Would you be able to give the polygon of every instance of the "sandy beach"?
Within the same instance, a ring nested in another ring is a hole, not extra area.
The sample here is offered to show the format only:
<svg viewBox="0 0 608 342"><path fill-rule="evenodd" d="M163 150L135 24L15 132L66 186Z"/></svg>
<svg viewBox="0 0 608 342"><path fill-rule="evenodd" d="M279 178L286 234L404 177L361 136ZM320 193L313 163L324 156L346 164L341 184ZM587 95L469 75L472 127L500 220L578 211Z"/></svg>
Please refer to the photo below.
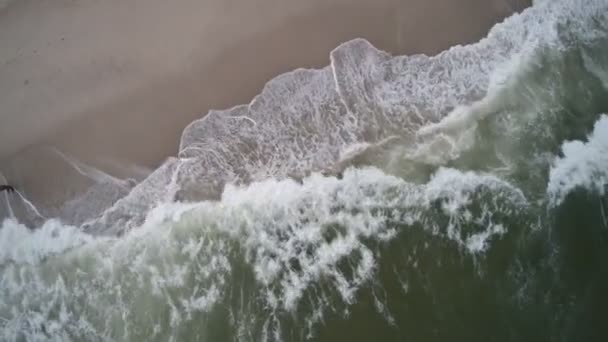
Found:
<svg viewBox="0 0 608 342"><path fill-rule="evenodd" d="M248 102L259 92L267 81L280 74L298 68L315 68L329 64L329 52L342 42L359 37L367 39L377 47L395 54L436 53L453 45L473 42L484 36L492 25L511 13L524 7L527 2L512 0L377 0L314 0L310 1L290 0L182 0L170 2L155 0L55 1L20 0L5 3L0 11L0 159L5 170L15 157L25 156L22 152L33 146L58 146L61 150L93 164L99 159L121 160L152 169L169 156L176 155L180 132L189 122L204 115L211 109L221 109ZM19 175L18 183L25 188L40 183L40 159L24 162L22 157L18 169L4 174Z"/></svg>

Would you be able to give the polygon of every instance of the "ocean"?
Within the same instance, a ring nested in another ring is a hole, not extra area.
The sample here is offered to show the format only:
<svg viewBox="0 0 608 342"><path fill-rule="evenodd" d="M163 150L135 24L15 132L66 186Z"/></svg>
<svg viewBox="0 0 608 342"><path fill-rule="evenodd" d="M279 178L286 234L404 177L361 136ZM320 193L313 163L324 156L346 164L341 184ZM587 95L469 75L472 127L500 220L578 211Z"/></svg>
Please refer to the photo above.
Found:
<svg viewBox="0 0 608 342"><path fill-rule="evenodd" d="M494 26L485 38L474 44L455 46L436 55L391 56L362 39L345 42L330 53L331 65L321 69L299 69L272 79L251 103L207 114L184 129L178 153L140 182L112 177L57 152L80 174L98 180L88 191L50 210L2 193L2 210L7 214L0 230L0 341L608 341L608 193L608 0L544 0Z"/></svg>

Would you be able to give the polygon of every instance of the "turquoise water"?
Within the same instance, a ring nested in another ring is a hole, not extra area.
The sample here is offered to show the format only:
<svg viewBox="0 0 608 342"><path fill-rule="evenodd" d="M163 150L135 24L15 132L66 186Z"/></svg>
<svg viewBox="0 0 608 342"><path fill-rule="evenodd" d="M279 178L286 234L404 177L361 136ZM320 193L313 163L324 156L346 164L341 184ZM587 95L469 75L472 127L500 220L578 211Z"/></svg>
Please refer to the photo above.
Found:
<svg viewBox="0 0 608 342"><path fill-rule="evenodd" d="M0 340L15 341L467 341L607 341L608 239L608 115L608 65L608 1L544 1L494 27L487 38L474 45L455 47L437 56L388 56L360 39L337 48L332 54L332 66L318 71L299 71L279 77L250 105L212 114L185 129L179 158L169 162L98 218L91 218L82 226L53 218L32 232L14 218L4 221L0 236Z"/></svg>

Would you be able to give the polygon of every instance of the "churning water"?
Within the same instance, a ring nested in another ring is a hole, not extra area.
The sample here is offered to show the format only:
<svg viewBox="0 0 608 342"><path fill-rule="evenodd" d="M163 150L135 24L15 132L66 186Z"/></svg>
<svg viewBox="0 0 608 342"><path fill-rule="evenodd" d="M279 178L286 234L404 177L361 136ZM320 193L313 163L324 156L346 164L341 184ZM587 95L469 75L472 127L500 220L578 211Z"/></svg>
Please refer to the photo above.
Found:
<svg viewBox="0 0 608 342"><path fill-rule="evenodd" d="M57 206L35 207L24 199L3 200L1 209L7 217L0 230L0 340L15 341L485 341L608 341L608 193L608 106L608 0L556 1L542 1L499 24L478 44L456 46L433 57L422 55L392 57L362 40L349 41L331 52L331 65L319 70L297 70L273 79L250 104L211 113L185 128L178 154L138 184L106 175L62 155L78 173L95 180L87 191Z"/></svg>

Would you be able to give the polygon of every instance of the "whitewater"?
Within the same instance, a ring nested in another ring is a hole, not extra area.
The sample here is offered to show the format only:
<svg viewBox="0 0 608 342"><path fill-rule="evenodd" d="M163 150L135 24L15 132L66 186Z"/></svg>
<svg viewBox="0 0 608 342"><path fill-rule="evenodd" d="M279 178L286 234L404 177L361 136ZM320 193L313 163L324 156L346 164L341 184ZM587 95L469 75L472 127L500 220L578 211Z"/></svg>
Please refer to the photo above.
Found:
<svg viewBox="0 0 608 342"><path fill-rule="evenodd" d="M448 340L507 341L606 340L608 332L602 320L608 313L605 291L608 287L608 199L608 0L558 0L542 1L494 26L485 38L474 44L455 46L436 55L391 56L359 38L334 48L327 68L299 69L276 77L248 104L208 113L183 129L178 154L141 179L124 178L91 167L54 148L52 153L83 181L80 190L55 203L32 204L26 197L0 194L0 341L370 341L444 341Z"/></svg>

